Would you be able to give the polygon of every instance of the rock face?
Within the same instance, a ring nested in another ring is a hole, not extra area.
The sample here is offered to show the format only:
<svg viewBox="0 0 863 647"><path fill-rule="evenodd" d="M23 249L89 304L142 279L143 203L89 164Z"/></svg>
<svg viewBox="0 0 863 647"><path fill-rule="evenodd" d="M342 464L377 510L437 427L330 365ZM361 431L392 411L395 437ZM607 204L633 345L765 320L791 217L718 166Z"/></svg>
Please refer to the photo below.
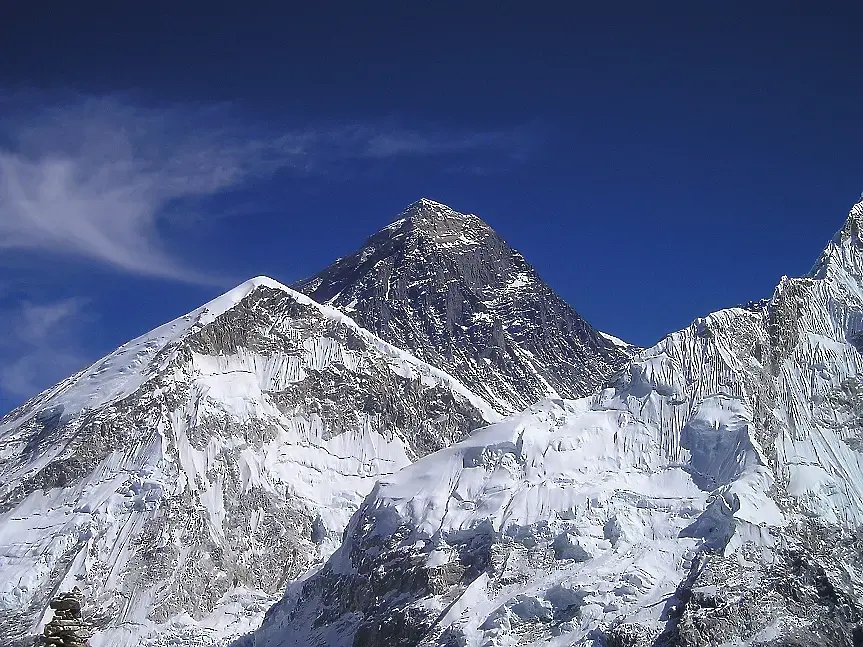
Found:
<svg viewBox="0 0 863 647"><path fill-rule="evenodd" d="M376 480L498 418L490 406L447 375L359 328L351 319L267 278L251 280L194 312L142 336L0 419L0 646L34 633L56 587L76 583L93 603L94 647L164 644L165 636L200 641L243 631L283 590L284 586L337 547L346 523Z"/></svg>
<svg viewBox="0 0 863 647"><path fill-rule="evenodd" d="M789 646L794 645L863 645L863 404L863 207L860 203L807 277L783 280L769 300L713 313L634 356L614 384L579 400L548 400L381 479L351 521L342 545L318 573L290 588L284 600L270 611L262 628L241 644L261 647L312 645L369 647L432 646L482 647L539 644L609 647L733 645Z"/></svg>
<svg viewBox="0 0 863 647"><path fill-rule="evenodd" d="M71 592L61 594L50 601L50 608L55 611L52 618L45 628L41 644L59 647L88 647L88 640L91 636L91 631L84 622L82 615L83 595L76 586Z"/></svg>
<svg viewBox="0 0 863 647"><path fill-rule="evenodd" d="M424 199L408 207L398 220L368 239L363 248L294 287L318 301L341 309L363 327L391 343L444 370L504 413L520 410L545 397L580 397L602 385L636 349L596 331L549 288L522 256L514 250L477 216L459 213L442 204Z"/></svg>

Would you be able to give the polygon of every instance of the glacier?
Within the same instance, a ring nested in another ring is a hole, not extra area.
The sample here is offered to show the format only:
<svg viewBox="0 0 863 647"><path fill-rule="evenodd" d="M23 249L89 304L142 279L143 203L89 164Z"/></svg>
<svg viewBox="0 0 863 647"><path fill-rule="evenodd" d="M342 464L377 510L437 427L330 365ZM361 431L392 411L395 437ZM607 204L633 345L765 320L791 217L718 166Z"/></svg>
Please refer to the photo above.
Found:
<svg viewBox="0 0 863 647"><path fill-rule="evenodd" d="M863 645L863 537L860 533L863 497L863 201L855 206L808 276L782 279L769 299L712 313L633 356L612 384L580 399L550 398L389 475L383 475L350 522L342 544L321 569L291 587L283 600L269 611L262 627L236 645L262 647L305 645L501 647L515 645L638 647L644 645Z"/></svg>

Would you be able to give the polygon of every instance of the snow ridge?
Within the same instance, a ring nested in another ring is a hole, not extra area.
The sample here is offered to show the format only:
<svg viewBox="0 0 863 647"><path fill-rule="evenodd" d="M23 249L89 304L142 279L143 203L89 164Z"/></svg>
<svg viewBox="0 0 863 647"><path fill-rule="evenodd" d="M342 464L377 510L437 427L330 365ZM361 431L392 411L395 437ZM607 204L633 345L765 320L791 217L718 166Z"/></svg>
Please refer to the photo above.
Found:
<svg viewBox="0 0 863 647"><path fill-rule="evenodd" d="M46 406L62 408L63 414L68 417L79 413L85 409L96 409L128 396L135 391L166 362L153 366L154 359L180 340L194 328L210 323L227 310L234 306L259 286L265 286L284 291L301 299L307 299L265 275L249 280L191 312L126 343L112 353L76 374L43 392L0 420L0 435L29 420L29 415L23 413L28 410L33 414Z"/></svg>

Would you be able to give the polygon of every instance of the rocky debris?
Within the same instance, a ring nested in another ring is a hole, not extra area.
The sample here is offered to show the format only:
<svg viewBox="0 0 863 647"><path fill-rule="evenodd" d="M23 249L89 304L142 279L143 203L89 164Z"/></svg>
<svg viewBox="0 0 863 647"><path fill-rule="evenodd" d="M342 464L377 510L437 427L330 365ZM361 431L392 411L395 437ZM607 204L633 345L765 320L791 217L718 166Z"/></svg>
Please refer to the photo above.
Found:
<svg viewBox="0 0 863 647"><path fill-rule="evenodd" d="M92 633L82 616L83 594L76 586L71 592L62 593L50 601L50 607L55 611L52 620L46 625L41 644L62 647L87 647Z"/></svg>
<svg viewBox="0 0 863 647"><path fill-rule="evenodd" d="M737 556L708 555L683 591L678 591L679 607L665 634L655 643L656 647L697 647L708 644L731 644L749 636L766 637L757 644L772 647L806 646L811 647L855 647L863 644L863 615L859 595L859 583L853 576L863 564L863 534L858 530L851 531L826 525L812 519L805 519L786 528L773 563L754 567L754 562L741 566Z"/></svg>

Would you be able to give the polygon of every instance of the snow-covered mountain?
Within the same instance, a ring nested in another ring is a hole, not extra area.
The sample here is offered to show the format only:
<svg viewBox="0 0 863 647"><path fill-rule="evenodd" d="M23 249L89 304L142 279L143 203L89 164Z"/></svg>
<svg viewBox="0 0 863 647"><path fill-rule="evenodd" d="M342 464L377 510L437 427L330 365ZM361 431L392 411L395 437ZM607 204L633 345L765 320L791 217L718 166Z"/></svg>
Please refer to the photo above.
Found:
<svg viewBox="0 0 863 647"><path fill-rule="evenodd" d="M478 216L459 213L444 205L424 198L408 207L394 222L367 240L359 251L337 261L317 275L293 286L316 300L341 309L363 327L421 359L448 372L474 392L486 398L502 414L520 410L545 397L580 397L602 385L637 349L592 328L541 279L533 268Z"/></svg>
<svg viewBox="0 0 863 647"><path fill-rule="evenodd" d="M58 591L80 586L97 632L92 647L176 644L173 640L202 645L221 635L241 633L282 593L285 585L334 550L349 519L378 478L390 475L422 455L446 446L498 417L491 406L445 373L380 340L337 311L264 277L249 281L191 313L130 342L88 368L44 392L0 420L0 645L19 644L43 625L48 601Z"/></svg>
<svg viewBox="0 0 863 647"><path fill-rule="evenodd" d="M580 400L549 399L381 479L351 521L341 547L318 573L292 586L255 635L242 642L260 647L309 646L482 646L529 645L631 647L651 645L863 645L863 375L863 205L859 203L808 277L782 280L769 300L716 312L637 354L612 386Z"/></svg>

